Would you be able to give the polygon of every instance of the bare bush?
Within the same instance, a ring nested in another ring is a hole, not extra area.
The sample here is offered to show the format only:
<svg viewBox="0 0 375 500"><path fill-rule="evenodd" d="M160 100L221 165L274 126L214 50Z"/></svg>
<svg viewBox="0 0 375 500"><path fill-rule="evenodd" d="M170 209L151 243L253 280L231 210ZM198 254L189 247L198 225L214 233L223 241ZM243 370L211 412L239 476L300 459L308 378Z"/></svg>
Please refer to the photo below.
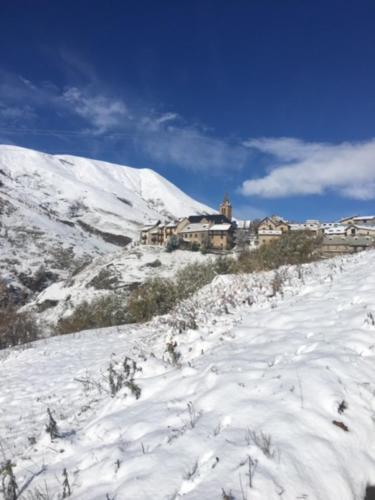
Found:
<svg viewBox="0 0 375 500"><path fill-rule="evenodd" d="M55 439L60 437L60 434L58 428L57 423L52 414L49 408L47 408L47 412L49 420L47 425L46 426L46 431L49 435L51 440L51 442Z"/></svg>
<svg viewBox="0 0 375 500"><path fill-rule="evenodd" d="M111 396L113 397L124 387L128 388L133 395L134 395L136 399L139 399L141 395L141 389L135 382L134 378L137 372L143 371L138 367L135 361L125 356L123 363L121 365L117 364L117 365L111 362L108 368L108 382L110 390Z"/></svg>
<svg viewBox="0 0 375 500"><path fill-rule="evenodd" d="M222 487L222 491L221 494L222 500L235 500L235 499L234 495L233 495L231 490L227 492Z"/></svg>
<svg viewBox="0 0 375 500"><path fill-rule="evenodd" d="M0 349L2 349L27 343L38 339L40 335L40 330L36 320L33 314L28 312L18 312L15 307L9 307L4 309L0 309Z"/></svg>
<svg viewBox="0 0 375 500"><path fill-rule="evenodd" d="M13 469L14 465L10 460L6 460L4 464L0 466L0 472L2 491L4 500L16 500L19 496L19 488L17 484Z"/></svg>
<svg viewBox="0 0 375 500"><path fill-rule="evenodd" d="M172 365L177 366L179 365L179 361L181 357L181 353L177 350L177 343L174 341L172 341L167 343L166 348L166 353L168 354L170 361Z"/></svg>
<svg viewBox="0 0 375 500"><path fill-rule="evenodd" d="M272 443L272 439L270 435L263 432L262 431L258 432L248 429L245 438L247 444L249 445L253 444L259 448L267 458L273 459L276 455L276 451Z"/></svg>
<svg viewBox="0 0 375 500"><path fill-rule="evenodd" d="M282 295L283 293L283 288L285 281L285 274L284 274L278 270L276 271L275 271L274 275L271 281L272 296L276 296L278 294Z"/></svg>

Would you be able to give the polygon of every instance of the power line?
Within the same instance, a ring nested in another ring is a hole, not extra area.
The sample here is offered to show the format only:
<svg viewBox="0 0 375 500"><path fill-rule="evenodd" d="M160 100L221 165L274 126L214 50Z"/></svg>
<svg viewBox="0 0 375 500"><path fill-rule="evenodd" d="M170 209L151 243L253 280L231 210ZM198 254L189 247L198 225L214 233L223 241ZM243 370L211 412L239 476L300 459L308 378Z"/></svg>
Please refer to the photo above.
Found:
<svg viewBox="0 0 375 500"><path fill-rule="evenodd" d="M52 129L24 128L0 127L0 133L26 135L24 134L47 136L59 136L76 137L80 137L84 136L88 138L111 137L123 137L137 137L142 135L141 133L119 132L101 132L97 134L83 130Z"/></svg>

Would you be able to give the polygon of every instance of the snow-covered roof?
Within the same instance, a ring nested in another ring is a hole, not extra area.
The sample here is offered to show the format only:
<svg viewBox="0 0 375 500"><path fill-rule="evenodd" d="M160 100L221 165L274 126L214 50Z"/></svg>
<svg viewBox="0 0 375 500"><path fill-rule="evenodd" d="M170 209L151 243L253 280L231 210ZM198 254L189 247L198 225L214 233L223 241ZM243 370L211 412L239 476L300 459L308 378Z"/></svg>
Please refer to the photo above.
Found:
<svg viewBox="0 0 375 500"><path fill-rule="evenodd" d="M340 224L336 222L325 222L320 224L322 228L335 227L341 226L340 225Z"/></svg>
<svg viewBox="0 0 375 500"><path fill-rule="evenodd" d="M165 227L170 228L176 227L178 223L176 222L178 221L171 221L173 222L169 222L168 225L167 223Z"/></svg>
<svg viewBox="0 0 375 500"><path fill-rule="evenodd" d="M209 224L205 223L192 223L183 228L181 232L184 233L188 233L199 232L208 231L210 227Z"/></svg>
<svg viewBox="0 0 375 500"><path fill-rule="evenodd" d="M344 222L349 220L358 221L370 220L374 221L375 219L375 215L370 215L364 216L354 215L356 216L347 217L340 219L340 222Z"/></svg>
<svg viewBox="0 0 375 500"><path fill-rule="evenodd" d="M335 235L345 234L346 230L347 230L347 226L333 226L335 227L330 227L324 228L324 233L327 234L337 234Z"/></svg>
<svg viewBox="0 0 375 500"><path fill-rule="evenodd" d="M375 226L373 225L367 225L354 224L347 226L347 231L350 227L354 227L358 229L363 230L374 232L375 232Z"/></svg>
<svg viewBox="0 0 375 500"><path fill-rule="evenodd" d="M295 223L289 224L290 230L293 231L310 230L308 229L318 230L320 226L318 222L317 222L309 221L311 222L301 223Z"/></svg>
<svg viewBox="0 0 375 500"><path fill-rule="evenodd" d="M357 216L353 217L353 220L357 221L370 220L375 220L375 215L371 215L367 216Z"/></svg>
<svg viewBox="0 0 375 500"><path fill-rule="evenodd" d="M227 231L231 228L231 224L215 224L208 229L211 231Z"/></svg>

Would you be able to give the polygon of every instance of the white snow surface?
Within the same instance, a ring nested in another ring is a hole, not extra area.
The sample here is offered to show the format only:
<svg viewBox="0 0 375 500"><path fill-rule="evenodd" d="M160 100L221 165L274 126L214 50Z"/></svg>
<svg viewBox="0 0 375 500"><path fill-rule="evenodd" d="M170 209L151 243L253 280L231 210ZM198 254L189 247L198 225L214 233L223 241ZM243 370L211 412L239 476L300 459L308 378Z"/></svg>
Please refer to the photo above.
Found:
<svg viewBox="0 0 375 500"><path fill-rule="evenodd" d="M167 316L156 318L148 324L89 331L39 341L24 347L5 350L0 353L0 416L1 456L13 460L17 481L24 495L47 488L51 499L62 498L64 467L68 474L73 499L101 500L107 498L139 500L203 500L222 499L224 492L236 499L261 500L283 499L332 500L362 500L366 484L375 482L375 292L374 250L357 255L281 270L284 281L283 292L274 295L271 287L274 272L237 276L221 276ZM110 361L117 368L127 355L143 370L136 373L134 381L143 391L137 400L126 386L113 397L108 393L107 372ZM45 431L47 408L52 410L62 436L52 441ZM165 348L169 342L176 342L175 350L182 355L175 366ZM197 329L182 328L182 321L194 318ZM250 487L249 462L256 464ZM81 379L92 381L85 385Z"/></svg>

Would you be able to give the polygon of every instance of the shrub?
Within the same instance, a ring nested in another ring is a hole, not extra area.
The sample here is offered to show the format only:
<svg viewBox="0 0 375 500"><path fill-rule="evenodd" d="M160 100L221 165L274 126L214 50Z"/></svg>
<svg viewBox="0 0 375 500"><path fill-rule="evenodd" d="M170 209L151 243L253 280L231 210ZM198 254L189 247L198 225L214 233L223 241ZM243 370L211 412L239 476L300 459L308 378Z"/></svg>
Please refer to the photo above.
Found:
<svg viewBox="0 0 375 500"><path fill-rule="evenodd" d="M168 252L172 252L181 247L182 242L181 238L175 235L172 235L167 242L166 247L166 251Z"/></svg>
<svg viewBox="0 0 375 500"><path fill-rule="evenodd" d="M90 303L85 301L79 304L71 315L60 320L57 326L57 334L68 334L88 329L114 326L128 322L128 316L126 310L126 300L124 296L120 294L112 294L97 299Z"/></svg>
<svg viewBox="0 0 375 500"><path fill-rule="evenodd" d="M19 345L36 340L40 335L40 330L33 314L26 312L18 312L13 306L0 310L0 349Z"/></svg>
<svg viewBox="0 0 375 500"><path fill-rule="evenodd" d="M216 274L221 275L227 274L231 274L236 272L236 262L233 258L229 257L219 256L213 263Z"/></svg>
<svg viewBox="0 0 375 500"><path fill-rule="evenodd" d="M205 263L195 263L189 264L176 273L176 283L178 299L181 300L187 298L204 286L212 281L217 274L214 263L212 261Z"/></svg>
<svg viewBox="0 0 375 500"><path fill-rule="evenodd" d="M128 304L128 316L130 322L145 322L149 320L154 316L164 314L170 311L176 303L177 299L176 286L171 279L153 278L147 280L147 281L135 290L134 290L130 296Z"/></svg>
<svg viewBox="0 0 375 500"><path fill-rule="evenodd" d="M97 275L92 278L90 282L86 284L86 288L92 287L98 290L110 290L116 288L119 282L118 278L112 268L106 267L101 269Z"/></svg>
<svg viewBox="0 0 375 500"><path fill-rule="evenodd" d="M49 286L59 278L57 274L45 269L44 266L40 266L37 270L34 275L24 273L20 273L18 276L20 282L27 288L33 292L39 293Z"/></svg>
<svg viewBox="0 0 375 500"><path fill-rule="evenodd" d="M319 255L317 251L320 243L320 239L304 231L292 232L284 234L278 239L265 244L253 251L245 251L240 254L237 261L236 271L248 273L258 271L275 269L283 265L290 265L306 263L317 259Z"/></svg>
<svg viewBox="0 0 375 500"><path fill-rule="evenodd" d="M142 285L132 292L129 299L128 306L128 318L130 322L146 322L156 315L161 315L167 313L175 306L177 302L185 299L189 297L202 287L211 282L218 273L214 262L211 261L207 263L195 263L187 265L178 271L174 280L163 278L153 278L148 280ZM220 267L224 268L224 261L221 261ZM229 266L225 264L226 270Z"/></svg>
<svg viewBox="0 0 375 500"><path fill-rule="evenodd" d="M193 242L191 245L191 251L199 251L200 247L200 244L197 242Z"/></svg>

